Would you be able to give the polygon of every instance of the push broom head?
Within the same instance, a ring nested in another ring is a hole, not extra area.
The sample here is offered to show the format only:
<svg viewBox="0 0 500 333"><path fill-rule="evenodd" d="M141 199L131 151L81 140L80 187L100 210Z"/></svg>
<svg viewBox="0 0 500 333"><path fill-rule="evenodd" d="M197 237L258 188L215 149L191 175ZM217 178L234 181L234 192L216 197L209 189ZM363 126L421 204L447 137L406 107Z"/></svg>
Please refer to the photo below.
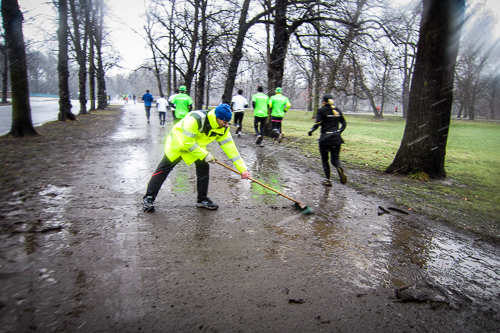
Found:
<svg viewBox="0 0 500 333"><path fill-rule="evenodd" d="M295 202L295 206L301 210L301 212L300 213L304 215L310 214L312 211L309 207L302 203Z"/></svg>

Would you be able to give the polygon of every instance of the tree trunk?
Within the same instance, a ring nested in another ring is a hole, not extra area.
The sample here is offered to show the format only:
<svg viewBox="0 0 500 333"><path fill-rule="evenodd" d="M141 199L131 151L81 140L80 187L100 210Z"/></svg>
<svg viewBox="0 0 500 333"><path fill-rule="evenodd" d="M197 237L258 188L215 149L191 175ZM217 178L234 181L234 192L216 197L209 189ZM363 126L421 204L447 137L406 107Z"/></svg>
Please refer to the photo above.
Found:
<svg viewBox="0 0 500 333"><path fill-rule="evenodd" d="M104 9L102 1L99 5L97 18L98 17L95 36L96 44L95 42L95 47L97 55L97 67L96 71L97 89L97 109L104 110L107 106L107 99L105 77L105 71L103 63L102 54L103 35L104 23Z"/></svg>
<svg viewBox="0 0 500 333"><path fill-rule="evenodd" d="M193 29L191 38L191 46L188 63L187 64L187 69L184 77L185 81L184 84L186 87L186 94L190 95L192 83L194 77L196 73L194 69L195 65L195 58L197 50L198 36L199 24L200 26L199 2L202 0L194 0L193 5L194 6Z"/></svg>
<svg viewBox="0 0 500 333"><path fill-rule="evenodd" d="M403 138L399 149L392 164L385 171L406 174L423 172L432 178L446 178L445 166L446 147L450 121L453 98L453 79L458 49L459 31L464 11L464 0L423 0L423 13L418 42L416 60L410 95L410 108Z"/></svg>
<svg viewBox="0 0 500 333"><path fill-rule="evenodd" d="M105 71L103 65L101 46L103 44L99 44L99 47L97 47L97 67L96 71L97 91L97 109L104 110L107 106L107 97L106 90L105 75Z"/></svg>
<svg viewBox="0 0 500 333"><path fill-rule="evenodd" d="M197 92L195 96L195 109L202 109L205 89L207 60L208 56L208 33L207 29L206 16L207 0L201 0L200 4L201 6L201 23L202 31L201 48L199 58L200 67L198 73Z"/></svg>
<svg viewBox="0 0 500 333"><path fill-rule="evenodd" d="M276 0L275 11L274 34L274 41L272 50L269 56L268 79L268 90L269 94L274 93L276 88L282 86L285 60L287 52L290 37L290 33L287 24L287 17L286 13L288 4L288 0ZM269 113L268 120L266 123L264 131L266 136L272 136L272 130L271 113Z"/></svg>
<svg viewBox="0 0 500 333"><path fill-rule="evenodd" d="M2 80L2 103L7 103L8 87L8 69L9 71L8 57L7 46L2 44L1 48L1 52Z"/></svg>
<svg viewBox="0 0 500 333"><path fill-rule="evenodd" d="M320 91L321 77L320 73L321 61L321 45L320 28L319 24L316 24L317 39L317 43L316 54L313 60L314 68L315 85L314 97L313 95L314 101L314 107L312 117L315 120L317 116L317 111L320 106L320 101L319 103L320 95Z"/></svg>
<svg viewBox="0 0 500 333"><path fill-rule="evenodd" d="M89 56L88 58L89 68L88 72L89 76L89 92L90 106L90 110L95 110L96 108L95 97L96 96L95 91L95 75L96 71L95 66L95 52L94 33L92 33L89 40ZM93 23L95 20L95 16L94 14L94 18ZM95 30L94 26L92 30Z"/></svg>
<svg viewBox="0 0 500 333"><path fill-rule="evenodd" d="M250 0L245 0L240 14L239 25L239 29L238 34L235 45L232 52L231 61L228 68L228 73L226 79L224 90L222 98L222 103L230 104L237 74L239 63L243 55L243 47L245 39L246 34L250 26L246 21L247 16L249 7Z"/></svg>
<svg viewBox="0 0 500 333"><path fill-rule="evenodd" d="M276 0L274 31L274 41L272 50L270 55L270 59L268 75L268 91L274 92L277 87L281 87L283 79L284 65L288 47L290 35L289 34L289 30L287 24L287 18L286 11L287 13L288 0Z"/></svg>
<svg viewBox="0 0 500 333"><path fill-rule="evenodd" d="M69 80L68 57L68 26L67 17L68 13L67 0L59 0L59 22L58 39L59 43L58 64L59 92L59 105L60 105L58 117L58 121L76 120L75 116L71 111L72 106L70 99Z"/></svg>
<svg viewBox="0 0 500 333"><path fill-rule="evenodd" d="M75 48L78 66L79 66L78 78L79 88L79 97L80 109L79 114L87 114L86 103L87 105L86 92L86 84L87 74L86 63L87 33L81 39L80 28L80 24L81 18L78 14L76 5L74 0L70 0L70 7L73 24L73 44ZM81 0L80 3L84 8L85 12L87 12L87 0ZM87 26L86 18L85 21L85 26Z"/></svg>
<svg viewBox="0 0 500 333"><path fill-rule="evenodd" d="M15 137L32 136L38 134L33 126L29 98L29 92L27 71L25 46L22 28L23 16L19 8L17 0L2 0L1 7L2 17L8 56L10 64L11 87L12 99L12 118L11 131L6 135L11 135Z"/></svg>

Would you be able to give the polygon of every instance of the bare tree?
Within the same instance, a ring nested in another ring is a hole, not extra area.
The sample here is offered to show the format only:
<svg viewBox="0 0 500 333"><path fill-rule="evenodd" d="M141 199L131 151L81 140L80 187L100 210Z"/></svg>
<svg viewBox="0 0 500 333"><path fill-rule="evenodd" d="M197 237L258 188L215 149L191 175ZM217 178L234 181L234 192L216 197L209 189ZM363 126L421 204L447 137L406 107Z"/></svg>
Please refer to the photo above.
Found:
<svg viewBox="0 0 500 333"><path fill-rule="evenodd" d="M152 19L156 16L150 13L145 15L147 21L143 28L146 34L146 38L147 42L152 54L153 66L152 70L156 78L158 89L159 95L162 95L163 93L161 78L161 74L159 60L157 55L156 46L156 39L154 35L155 27L155 21ZM150 10L156 10L156 7L155 7Z"/></svg>
<svg viewBox="0 0 500 333"><path fill-rule="evenodd" d="M29 92L26 62L26 54L22 27L23 17L18 4L17 0L2 0L1 7L7 50L10 66L10 70L12 97L12 118L11 131L6 135L11 135L15 137L31 136L38 135L32 124L31 111L29 99Z"/></svg>
<svg viewBox="0 0 500 333"><path fill-rule="evenodd" d="M494 120L495 119L500 119L500 112L497 107L500 105L500 74L494 74L487 78L485 84L485 97L489 110L487 115L488 119Z"/></svg>
<svg viewBox="0 0 500 333"><path fill-rule="evenodd" d="M490 67L489 74L497 72L497 65L491 60L499 51L499 39L492 44L492 37L489 33L492 28L492 19L489 15L485 15L478 20L465 32L461 42L461 46L458 54L455 75L455 83L457 87L457 91L455 94L455 101L459 103L460 107L458 115L459 119L463 115L464 118L469 117L470 120L474 120L476 115L476 106L484 93L486 81L483 74Z"/></svg>
<svg viewBox="0 0 500 333"><path fill-rule="evenodd" d="M239 20L237 37L231 53L231 60L229 65L225 82L224 92L222 98L223 103L230 103L240 62L243 56L243 46L249 29L257 23L262 22L261 19L274 10L274 7L269 6L249 20L247 21L248 12L250 7L250 0L244 0L241 10Z"/></svg>
<svg viewBox="0 0 500 333"><path fill-rule="evenodd" d="M362 32L361 25L362 27L363 22L361 22L361 15L368 0L355 0L355 9L352 11L348 5L341 13L345 16L345 20L343 26L346 30L344 36L339 36L339 34L334 34L333 37L339 41L338 51L334 53L338 56L332 58L331 62L329 75L326 82L325 92L330 93L335 89L335 85L341 65L344 60L344 58L355 40Z"/></svg>
<svg viewBox="0 0 500 333"><path fill-rule="evenodd" d="M58 117L58 121L76 120L75 116L71 111L72 106L70 99L69 80L68 57L68 9L67 0L59 0L58 4L59 16L58 43L59 42L58 62L59 94L59 105L60 105Z"/></svg>
<svg viewBox="0 0 500 333"><path fill-rule="evenodd" d="M89 40L89 46L88 65L89 87L90 110L95 110L96 108L96 68L95 64L96 60L95 51L95 34L94 29L95 31L94 23L92 23L91 28L91 32ZM95 10L92 14L92 22L95 22L96 18Z"/></svg>
<svg viewBox="0 0 500 333"><path fill-rule="evenodd" d="M73 27L73 31L69 33L76 53L76 58L79 68L78 74L79 84L79 95L80 109L79 114L87 114L86 82L87 78L87 52L89 24L88 19L88 13L90 4L90 0L69 0L70 9Z"/></svg>
<svg viewBox="0 0 500 333"><path fill-rule="evenodd" d="M432 178L446 178L445 165L445 158L453 98L453 79L458 47L460 26L463 19L465 0L424 0L415 67L410 94L410 106L404 134L400 147L391 165L385 171L406 174L423 172Z"/></svg>
<svg viewBox="0 0 500 333"><path fill-rule="evenodd" d="M96 13L95 20L93 21L94 29L93 28L94 35L93 35L95 43L96 59L97 63L96 70L97 92L97 103L98 101L97 109L102 110L107 107L107 96L106 89L105 76L106 70L104 62L104 56L103 49L105 37L104 31L105 29L104 21L105 15L105 8L103 0L94 0L96 4L94 10Z"/></svg>
<svg viewBox="0 0 500 333"><path fill-rule="evenodd" d="M406 119L409 107L409 103L410 85L415 63L416 43L418 36L418 24L417 20L421 17L421 7L419 3L419 6L415 6L409 13L404 12L400 14L400 19L396 20L396 21L401 23L401 26L397 25L393 31L395 40L400 48L401 54L401 65L400 69L403 75L402 92L401 99L402 97L402 107L403 117Z"/></svg>
<svg viewBox="0 0 500 333"><path fill-rule="evenodd" d="M2 98L1 102L3 103L7 103L8 85L8 55L6 43L5 42L1 44L0 45L0 73L2 84ZM2 33L0 36L1 38L5 39L5 35Z"/></svg>

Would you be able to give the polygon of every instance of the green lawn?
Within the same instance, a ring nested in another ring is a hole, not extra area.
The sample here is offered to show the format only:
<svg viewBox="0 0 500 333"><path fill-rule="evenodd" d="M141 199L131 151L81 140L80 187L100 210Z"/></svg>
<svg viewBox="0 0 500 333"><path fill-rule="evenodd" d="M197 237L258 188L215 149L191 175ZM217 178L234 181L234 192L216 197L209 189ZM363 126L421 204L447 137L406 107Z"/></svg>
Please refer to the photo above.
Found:
<svg viewBox="0 0 500 333"><path fill-rule="evenodd" d="M434 180L428 181L417 180L417 177L401 177L385 175L380 181L390 182L397 193L384 194L396 198L397 203L446 221L460 227L473 230L500 241L500 123L496 122L452 120L448 138L446 165L447 179L438 181ZM373 171L381 174L392 161L398 149L404 132L405 121L402 117L386 116L381 120L376 120L370 115L346 115L347 128L343 135L345 142L341 154L341 160L347 167ZM308 137L307 132L315 121L311 117L312 113L303 111L290 111L284 117L283 130L290 145L299 149L305 150L308 156L319 157L317 142L319 130L314 133L313 137ZM247 110L243 125L247 132L253 131L253 113ZM351 186L367 189L366 182L351 182ZM384 195L370 179L371 192Z"/></svg>

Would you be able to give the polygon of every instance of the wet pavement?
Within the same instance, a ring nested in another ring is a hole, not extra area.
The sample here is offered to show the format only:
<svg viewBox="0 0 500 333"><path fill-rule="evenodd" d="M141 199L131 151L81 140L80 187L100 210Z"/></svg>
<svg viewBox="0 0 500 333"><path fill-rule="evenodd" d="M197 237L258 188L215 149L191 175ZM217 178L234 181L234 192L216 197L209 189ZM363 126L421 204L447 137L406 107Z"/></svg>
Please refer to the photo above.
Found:
<svg viewBox="0 0 500 333"><path fill-rule="evenodd" d="M161 159L169 126L161 127L154 112L148 125L141 104L125 106L119 129L108 137L109 144L97 144L84 158L68 184L48 185L38 193L46 205L45 218L34 231L3 237L1 267L0 332L38 331L43 332L173 332L177 331L230 332L403 332L411 331L472 332L500 330L500 251L498 247L414 213L393 211L382 215L379 206L388 208L392 202L358 192L351 185L343 186L337 181L330 189L321 186L320 161L302 156L294 156L285 142L274 146L267 140L264 147L255 147L253 134L248 128L235 141L254 178L308 205L313 214L302 215L290 201L217 165L211 165L209 197L221 207L216 212L195 208L196 186L194 167L180 163L165 182L157 199L155 213L142 213L140 202L150 176ZM218 146L210 145L211 151L223 163L230 164ZM4 218L14 218L20 211L12 210Z"/></svg>

